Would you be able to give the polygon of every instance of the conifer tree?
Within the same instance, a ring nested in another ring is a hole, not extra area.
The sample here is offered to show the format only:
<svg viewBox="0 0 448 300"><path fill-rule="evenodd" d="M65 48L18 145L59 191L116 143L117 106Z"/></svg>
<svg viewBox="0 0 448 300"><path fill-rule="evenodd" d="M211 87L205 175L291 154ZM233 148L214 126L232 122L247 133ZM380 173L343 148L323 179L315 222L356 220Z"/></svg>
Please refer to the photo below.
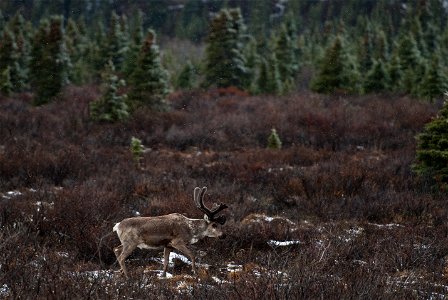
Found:
<svg viewBox="0 0 448 300"><path fill-rule="evenodd" d="M352 56L347 51L344 47L342 38L339 34L333 41L331 45L326 49L325 54L321 62L320 69L318 70L318 74L313 80L311 84L311 90L321 93L331 93L335 91L342 91L352 93L359 93L361 90L361 83L359 71L358 71L356 62Z"/></svg>
<svg viewBox="0 0 448 300"><path fill-rule="evenodd" d="M440 62L440 58L438 53L434 53L432 59L430 67L427 70L420 87L420 95L425 98L431 101L442 97L444 93L448 90L448 78L443 70L443 66Z"/></svg>
<svg viewBox="0 0 448 300"><path fill-rule="evenodd" d="M283 89L281 78L276 57L273 52L268 59L261 59L261 64L260 69L259 76L257 80L256 91L262 94L273 94L277 95L282 93Z"/></svg>
<svg viewBox="0 0 448 300"><path fill-rule="evenodd" d="M278 66L281 80L283 84L284 90L289 90L293 86L294 80L298 71L299 67L299 56L298 58L299 50L297 44L297 34L296 29L292 21L292 17L289 17L287 21L282 25L277 39L274 51L278 62Z"/></svg>
<svg viewBox="0 0 448 300"><path fill-rule="evenodd" d="M126 58L129 47L128 42L128 32L126 32L126 27L124 23L126 22L124 17L121 18L113 11L111 15L109 26L109 31L103 49L103 59L111 60L118 71L122 71L123 64Z"/></svg>
<svg viewBox="0 0 448 300"><path fill-rule="evenodd" d="M130 150L132 154L134 161L136 164L136 166L140 168L143 157L144 147L140 139L133 137L131 137Z"/></svg>
<svg viewBox="0 0 448 300"><path fill-rule="evenodd" d="M268 141L267 148L272 149L281 149L282 145L282 143L279 136L278 135L277 130L273 128L269 137L268 136Z"/></svg>
<svg viewBox="0 0 448 300"><path fill-rule="evenodd" d="M30 42L32 36L33 30L32 26L30 22L26 22L20 12L17 12L8 22L5 27L5 30L9 30L12 34L15 44L17 48L14 51L14 58L17 62L17 66L11 66L11 78L13 86L13 91L21 91L28 88L29 75L30 53L31 49Z"/></svg>
<svg viewBox="0 0 448 300"><path fill-rule="evenodd" d="M365 30L365 32L361 35L359 45L359 51L358 55L359 59L359 63L360 71L363 72L367 72L372 68L374 55L373 54L374 51L373 40L374 39L373 34L370 23L367 23Z"/></svg>
<svg viewBox="0 0 448 300"><path fill-rule="evenodd" d="M402 71L400 59L398 54L396 50L394 52L391 57L391 58L386 67L388 74L389 80L389 84L388 84L390 89L395 92L401 92L402 90L402 80L403 76Z"/></svg>
<svg viewBox="0 0 448 300"><path fill-rule="evenodd" d="M423 177L429 179L440 188L446 191L448 187L448 101L446 100L437 117L427 124L426 124L422 133L417 136L418 146L417 144L416 158L416 162L414 166L414 171Z"/></svg>
<svg viewBox="0 0 448 300"><path fill-rule="evenodd" d="M2 34L2 41L0 44L0 72L4 72L8 69L7 73L9 78L8 80L11 85L11 91L20 91L25 84L23 81L23 72L20 68L19 61L19 51L13 33L7 28L5 28Z"/></svg>
<svg viewBox="0 0 448 300"><path fill-rule="evenodd" d="M384 91L388 89L388 85L390 81L389 74L386 69L384 62L381 60L375 60L371 68L367 74L366 79L364 83L364 93L376 92L380 92Z"/></svg>
<svg viewBox="0 0 448 300"><path fill-rule="evenodd" d="M127 96L124 94L119 95L118 90L120 87L125 86L124 80L120 80L116 74L113 62L110 60L106 66L102 75L103 79L102 96L99 100L91 103L90 108L90 112L92 119L99 121L112 122L123 120L129 116L128 107L126 103Z"/></svg>
<svg viewBox="0 0 448 300"><path fill-rule="evenodd" d="M196 69L192 63L190 62L192 61L187 61L187 62L179 74L178 78L177 79L177 87L183 89L192 89L194 85L195 81L196 73Z"/></svg>
<svg viewBox="0 0 448 300"><path fill-rule="evenodd" d="M243 89L245 85L245 79L248 74L245 58L243 54L245 26L239 9L222 9L212 21L210 25L210 30L207 42L205 72L206 80L205 84L208 86L213 85L220 87L224 87L235 86Z"/></svg>
<svg viewBox="0 0 448 300"><path fill-rule="evenodd" d="M81 84L85 82L92 77L90 73L91 71L88 65L88 61L86 57L88 54L88 42L84 32L81 31L78 24L74 20L70 18L67 22L66 31L66 46L69 57L73 67L69 72L70 81L77 84Z"/></svg>
<svg viewBox="0 0 448 300"><path fill-rule="evenodd" d="M378 60L382 60L384 62L388 61L389 57L389 45L385 31L381 29L376 31L373 53L373 58Z"/></svg>
<svg viewBox="0 0 448 300"><path fill-rule="evenodd" d="M415 93L419 86L420 82L424 75L424 66L423 59L419 50L416 42L412 34L402 34L401 38L400 38L397 51L400 61L402 77L401 84L404 92L411 93Z"/></svg>
<svg viewBox="0 0 448 300"><path fill-rule="evenodd" d="M34 105L41 105L46 103L59 94L63 86L68 83L67 69L70 67L70 61L66 50L64 32L62 26L62 18L58 16L53 16L48 24L47 20L42 22L34 38L33 43L31 67L31 82L35 92Z"/></svg>
<svg viewBox="0 0 448 300"><path fill-rule="evenodd" d="M8 65L2 72L1 70L0 79L0 91L3 95L8 96L10 95L13 89L13 86L11 80L10 72L10 68Z"/></svg>
<svg viewBox="0 0 448 300"><path fill-rule="evenodd" d="M5 19L2 11L0 8L0 32L3 31L3 30L5 26Z"/></svg>
<svg viewBox="0 0 448 300"><path fill-rule="evenodd" d="M246 63L246 67L247 75L245 79L242 84L244 89L254 94L257 94L256 80L260 63L260 59L259 55L257 51L257 43L255 39L249 36L248 40L249 40L245 47L244 51L244 55Z"/></svg>
<svg viewBox="0 0 448 300"><path fill-rule="evenodd" d="M140 49L136 67L131 78L131 83L132 87L129 95L129 99L132 106L145 105L149 106L152 110L159 111L165 111L168 107L165 98L169 92L168 79L168 74L161 64L159 49L156 43L156 35L154 31L149 30Z"/></svg>
<svg viewBox="0 0 448 300"><path fill-rule="evenodd" d="M144 37L143 24L143 12L140 10L138 10L136 18L135 18L132 30L131 40L129 45L129 49L127 53L124 69L125 76L129 78L136 67L137 63L138 55Z"/></svg>

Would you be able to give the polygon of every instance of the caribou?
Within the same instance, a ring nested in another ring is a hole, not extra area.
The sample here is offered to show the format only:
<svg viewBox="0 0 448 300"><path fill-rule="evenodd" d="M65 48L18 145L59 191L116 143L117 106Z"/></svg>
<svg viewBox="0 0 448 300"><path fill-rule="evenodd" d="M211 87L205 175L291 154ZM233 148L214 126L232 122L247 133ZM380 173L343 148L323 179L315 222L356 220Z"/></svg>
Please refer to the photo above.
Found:
<svg viewBox="0 0 448 300"><path fill-rule="evenodd" d="M192 219L178 213L151 217L134 217L125 219L115 225L112 230L116 232L121 243L118 247L114 248L114 252L121 269L125 276L129 278L125 264L125 260L137 247L141 249L164 249L163 273L162 276L166 278L166 274L170 252L174 250L178 250L189 258L192 264L192 272L196 275L195 258L193 252L186 246L195 243L204 237L223 238L224 236L221 226L227 221L224 215L218 216L216 214L229 207L225 204L214 205L212 209L207 208L204 204L204 197L207 190L207 186L202 188L196 187L193 194L194 202L199 209L204 213L203 219Z"/></svg>

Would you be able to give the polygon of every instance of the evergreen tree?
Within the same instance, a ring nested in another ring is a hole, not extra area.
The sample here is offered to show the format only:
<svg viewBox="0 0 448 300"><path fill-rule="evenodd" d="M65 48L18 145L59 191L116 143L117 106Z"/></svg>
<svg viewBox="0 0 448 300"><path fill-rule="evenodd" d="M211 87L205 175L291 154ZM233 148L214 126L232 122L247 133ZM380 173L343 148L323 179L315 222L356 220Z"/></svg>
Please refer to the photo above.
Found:
<svg viewBox="0 0 448 300"><path fill-rule="evenodd" d="M296 29L292 21L292 16L289 16L286 22L282 24L280 32L279 32L274 51L278 62L278 66L281 79L283 84L284 90L288 90L292 88L295 78L299 68L299 51L297 41L297 34Z"/></svg>
<svg viewBox="0 0 448 300"><path fill-rule="evenodd" d="M373 58L378 60L382 60L384 62L388 61L389 57L389 45L386 34L383 30L378 30L375 35L375 39L373 53Z"/></svg>
<svg viewBox="0 0 448 300"><path fill-rule="evenodd" d="M373 40L374 39L373 34L370 23L367 23L365 31L361 36L360 38L358 54L360 71L364 73L367 72L372 68L374 55L373 56L374 51Z"/></svg>
<svg viewBox="0 0 448 300"><path fill-rule="evenodd" d="M425 178L432 180L438 187L446 191L448 187L448 101L446 101L439 112L438 116L426 125L422 133L417 136L418 146L417 144L416 159L416 163L414 166L414 171Z"/></svg>
<svg viewBox="0 0 448 300"><path fill-rule="evenodd" d="M2 11L0 8L0 32L3 31L3 30L5 26L5 19Z"/></svg>
<svg viewBox="0 0 448 300"><path fill-rule="evenodd" d="M111 15L109 26L109 31L103 49L103 59L106 59L106 61L111 60L118 71L122 71L123 64L126 58L129 47L128 40L128 32L126 32L125 19L120 17L113 11Z"/></svg>
<svg viewBox="0 0 448 300"><path fill-rule="evenodd" d="M132 75L131 80L132 87L129 96L132 105L135 106L142 104L149 106L152 110L159 111L165 111L168 107L165 98L169 92L168 81L168 73L162 66L160 56L159 49L156 43L156 35L154 31L149 30L140 49L136 67Z"/></svg>
<svg viewBox="0 0 448 300"><path fill-rule="evenodd" d="M142 11L138 9L137 15L134 21L131 40L129 47L129 51L127 53L124 69L125 76L129 78L136 67L137 63L138 54L144 37L143 24L143 18L144 16Z"/></svg>
<svg viewBox="0 0 448 300"><path fill-rule="evenodd" d="M73 67L69 72L69 77L71 82L78 84L82 84L88 81L91 77L91 71L88 65L88 60L85 58L88 54L88 47L89 47L87 38L85 34L79 27L80 27L74 20L70 18L67 22L66 31L66 46L69 57Z"/></svg>
<svg viewBox="0 0 448 300"><path fill-rule="evenodd" d="M273 52L268 59L262 59L260 69L259 76L257 81L256 90L258 93L265 94L273 94L277 95L282 93L282 88L283 88L280 74L276 57Z"/></svg>
<svg viewBox="0 0 448 300"><path fill-rule="evenodd" d="M26 22L20 12L17 12L9 21L5 27L5 31L7 30L11 32L16 47L13 55L17 65L10 65L11 69L11 78L14 91L21 91L28 88L29 75L30 53L31 46L30 45L30 41L32 37L33 29L30 22Z"/></svg>
<svg viewBox="0 0 448 300"><path fill-rule="evenodd" d="M31 81L35 92L34 105L41 105L46 103L59 94L63 86L68 83L67 69L70 68L70 61L66 50L64 32L62 26L62 18L58 16L51 17L50 23L43 21L34 38L32 51L31 72Z"/></svg>
<svg viewBox="0 0 448 300"><path fill-rule="evenodd" d="M205 71L206 79L206 86L214 85L221 87L235 86L240 88L244 88L245 79L248 74L245 58L243 54L244 41L243 36L245 28L241 14L239 9L233 9L229 10L225 9L220 11L218 15L213 19L210 25L210 30L207 42Z"/></svg>
<svg viewBox="0 0 448 300"><path fill-rule="evenodd" d="M344 47L342 38L338 35L326 50L317 76L313 80L311 84L311 90L321 93L331 93L337 91L342 91L352 93L359 93L361 90L361 86L360 75L358 71L356 62Z"/></svg>
<svg viewBox="0 0 448 300"><path fill-rule="evenodd" d="M435 99L442 97L444 92L448 91L448 76L444 73L443 68L440 62L440 58L438 53L434 53L432 58L431 65L427 70L420 87L420 95L429 100L432 101Z"/></svg>
<svg viewBox="0 0 448 300"><path fill-rule="evenodd" d="M187 62L181 71L177 79L177 87L183 89L192 89L195 83L196 72L196 68L194 66L191 62L192 61L187 61Z"/></svg>
<svg viewBox="0 0 448 300"><path fill-rule="evenodd" d="M392 55L390 60L388 63L386 68L388 73L389 80L389 87L392 91L397 92L401 92L402 90L402 80L403 76L402 71L400 59L398 54L396 50Z"/></svg>
<svg viewBox="0 0 448 300"><path fill-rule="evenodd" d="M15 38L12 32L7 28L5 28L2 34L2 40L0 43L0 72L4 73L8 69L7 73L9 78L8 80L11 85L11 90L16 91L20 91L25 84L23 81L23 72L20 68L19 61L19 52L18 47L15 41Z"/></svg>
<svg viewBox="0 0 448 300"><path fill-rule="evenodd" d="M276 130L276 129L273 128L269 137L268 136L268 141L267 148L272 149L281 149L282 145L282 143L280 139Z"/></svg>
<svg viewBox="0 0 448 300"><path fill-rule="evenodd" d="M128 105L126 104L127 94L118 95L118 90L120 87L125 86L124 80L119 80L118 76L115 73L115 68L111 59L106 66L102 75L103 79L102 96L99 100L91 103L90 112L92 119L99 121L110 122L118 121L126 119L129 115L128 110Z"/></svg>
<svg viewBox="0 0 448 300"><path fill-rule="evenodd" d="M400 60L402 77L401 84L404 92L409 93L413 93L415 94L420 84L420 82L424 75L424 66L423 59L419 50L416 42L413 35L406 34L402 34L402 35L399 41L397 52Z"/></svg>
<svg viewBox="0 0 448 300"><path fill-rule="evenodd" d="M141 163L143 156L144 147L140 139L133 137L132 136L130 146L130 150L132 154L135 164L136 162L137 167L141 167Z"/></svg>
<svg viewBox="0 0 448 300"><path fill-rule="evenodd" d="M8 66L3 70L0 75L0 91L3 95L8 96L10 95L13 89L13 85L11 81L10 71L10 67Z"/></svg>
<svg viewBox="0 0 448 300"><path fill-rule="evenodd" d="M366 79L364 83L364 93L376 92L380 92L384 91L388 89L388 85L390 81L389 75L384 64L383 60L375 60L370 70L367 74Z"/></svg>

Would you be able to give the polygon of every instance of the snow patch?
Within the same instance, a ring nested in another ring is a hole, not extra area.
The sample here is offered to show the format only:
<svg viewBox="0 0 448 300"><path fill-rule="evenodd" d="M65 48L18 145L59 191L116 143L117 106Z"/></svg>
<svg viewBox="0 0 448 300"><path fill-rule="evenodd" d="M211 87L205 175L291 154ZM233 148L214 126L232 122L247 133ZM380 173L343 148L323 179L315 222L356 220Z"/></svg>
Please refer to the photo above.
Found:
<svg viewBox="0 0 448 300"><path fill-rule="evenodd" d="M2 198L7 199L13 199L11 198L16 197L21 195L23 194L19 191L15 190L11 191L9 191L2 195Z"/></svg>
<svg viewBox="0 0 448 300"><path fill-rule="evenodd" d="M267 243L271 246L287 246L299 244L301 243L300 241L296 240L287 241L283 241L269 240Z"/></svg>
<svg viewBox="0 0 448 300"><path fill-rule="evenodd" d="M8 285L4 284L1 286L0 287L0 295L1 297L5 297L5 298L10 296L10 287L9 289Z"/></svg>
<svg viewBox="0 0 448 300"><path fill-rule="evenodd" d="M191 264L190 260L186 257L180 254L178 254L174 252L170 252L169 259L169 264L172 265L174 260L174 259L178 259L185 263L189 265L191 265Z"/></svg>
<svg viewBox="0 0 448 300"><path fill-rule="evenodd" d="M370 225L375 226L381 228L394 229L392 228L399 227L406 227L403 225L394 223L386 224L381 224L371 223L367 223Z"/></svg>

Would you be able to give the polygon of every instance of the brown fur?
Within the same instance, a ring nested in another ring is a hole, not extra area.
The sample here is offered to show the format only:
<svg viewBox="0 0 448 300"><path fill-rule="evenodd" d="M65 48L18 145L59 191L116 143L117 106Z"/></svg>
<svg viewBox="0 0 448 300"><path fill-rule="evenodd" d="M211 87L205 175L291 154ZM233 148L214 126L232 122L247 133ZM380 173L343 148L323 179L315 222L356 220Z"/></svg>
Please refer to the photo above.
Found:
<svg viewBox="0 0 448 300"><path fill-rule="evenodd" d="M166 276L168 261L170 252L175 249L189 257L192 262L192 271L196 273L195 264L195 258L193 254L187 247L188 244L192 244L205 237L219 237L223 234L218 223L204 219L191 219L176 213L153 217L138 217L125 219L114 226L114 231L116 231L121 242L121 245L115 248L114 251L121 268L127 278L128 276L127 270L124 261L132 252L137 247L155 249L160 248L164 248L164 261L163 276Z"/></svg>

